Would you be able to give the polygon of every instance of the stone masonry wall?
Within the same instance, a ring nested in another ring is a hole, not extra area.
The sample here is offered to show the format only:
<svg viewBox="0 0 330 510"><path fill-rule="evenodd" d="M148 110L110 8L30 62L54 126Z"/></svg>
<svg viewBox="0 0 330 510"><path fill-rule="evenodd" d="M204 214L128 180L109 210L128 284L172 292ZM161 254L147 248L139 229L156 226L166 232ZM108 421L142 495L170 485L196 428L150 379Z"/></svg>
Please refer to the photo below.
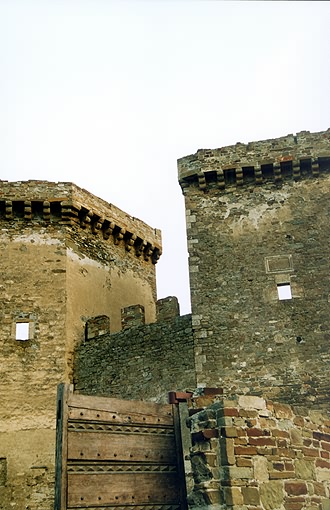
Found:
<svg viewBox="0 0 330 510"><path fill-rule="evenodd" d="M53 509L56 410L56 390L58 383L72 381L72 356L75 346L84 339L86 322L96 316L105 315L110 317L112 331L120 329L120 308L134 304L133 298L145 306L147 322L156 319L156 306L155 264L161 252L160 232L70 183L52 183L41 181L16 182L12 183L0 181L0 358L1 370L0 411L0 510L49 510ZM29 339L16 339L16 323L28 323Z"/></svg>
<svg viewBox="0 0 330 510"><path fill-rule="evenodd" d="M186 315L143 326L130 328L118 333L103 336L82 342L77 348L75 354L74 381L76 391L91 395L98 395L130 399L140 399L166 403L168 399L168 391L184 390L195 387L195 381L191 315Z"/></svg>
<svg viewBox="0 0 330 510"><path fill-rule="evenodd" d="M244 396L227 400L220 395L216 397L197 396L190 401L190 423L193 439L191 454L194 487L189 496L190 508L211 507L215 505L219 509L248 510L330 510L330 421L328 416L302 408L295 409L287 405L275 403L253 396Z"/></svg>
<svg viewBox="0 0 330 510"><path fill-rule="evenodd" d="M180 182L185 196L195 354L197 385L223 387L226 392L246 392L283 402L307 405L311 407L329 409L330 382L327 375L330 358L330 320L329 316L330 282L329 274L330 258L329 244L330 232L330 130L323 133L299 133L296 137L291 136L244 145L240 144L211 151L201 151L178 161ZM279 292L283 286L291 290L292 299L279 299Z"/></svg>

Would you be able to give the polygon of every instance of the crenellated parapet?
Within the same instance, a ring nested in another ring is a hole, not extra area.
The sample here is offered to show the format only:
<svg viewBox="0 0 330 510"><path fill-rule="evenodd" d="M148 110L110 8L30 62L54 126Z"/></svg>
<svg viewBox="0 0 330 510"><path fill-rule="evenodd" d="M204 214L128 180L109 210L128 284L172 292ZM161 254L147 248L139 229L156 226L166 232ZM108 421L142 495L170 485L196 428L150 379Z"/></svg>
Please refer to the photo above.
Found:
<svg viewBox="0 0 330 510"><path fill-rule="evenodd" d="M280 138L253 142L247 144L239 143L229 146L211 150L198 150L196 154L187 156L178 160L178 172L180 184L183 190L191 185L196 186L203 190L216 187L222 190L233 187L239 187L251 184L261 185L267 182L278 184L285 180L293 179L295 180L313 178L330 171L330 129L324 132L312 133L308 131L302 131L295 136L291 134Z"/></svg>
<svg viewBox="0 0 330 510"><path fill-rule="evenodd" d="M114 244L123 246L127 252L134 253L137 257L141 257L146 261L157 262L162 252L161 235L160 230L152 228L140 220L127 214L112 204L108 203L71 183L55 183L44 181L28 181L16 182L0 181L0 225L9 222L31 222L41 224L45 227L56 224L60 225L76 227L83 232L88 232Z"/></svg>

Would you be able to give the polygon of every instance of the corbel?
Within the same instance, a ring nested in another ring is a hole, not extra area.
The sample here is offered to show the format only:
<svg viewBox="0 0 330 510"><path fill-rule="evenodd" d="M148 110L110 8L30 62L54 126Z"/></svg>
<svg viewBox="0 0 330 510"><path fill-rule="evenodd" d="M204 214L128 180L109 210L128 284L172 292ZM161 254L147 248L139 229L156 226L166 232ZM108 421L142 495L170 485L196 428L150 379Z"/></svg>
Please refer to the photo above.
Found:
<svg viewBox="0 0 330 510"><path fill-rule="evenodd" d="M218 169L220 170L217 170L217 182L218 188L222 190L225 189L225 184L224 173L222 169Z"/></svg>
<svg viewBox="0 0 330 510"><path fill-rule="evenodd" d="M299 179L301 175L300 170L300 161L299 161L296 159L295 158L292 162L292 167L293 175L294 179Z"/></svg>
<svg viewBox="0 0 330 510"><path fill-rule="evenodd" d="M144 251L144 260L148 262L153 253L153 249L152 245L149 244L151 243L147 243L147 245Z"/></svg>
<svg viewBox="0 0 330 510"><path fill-rule="evenodd" d="M236 174L236 185L238 186L242 186L243 184L243 169L241 168L236 168L235 172Z"/></svg>
<svg viewBox="0 0 330 510"><path fill-rule="evenodd" d="M147 245L147 243L145 241L141 240L141 242L135 245L136 247L136 256L139 257L141 256Z"/></svg>
<svg viewBox="0 0 330 510"><path fill-rule="evenodd" d="M313 158L311 162L312 170L313 177L318 177L319 175L319 162L318 158Z"/></svg>
<svg viewBox="0 0 330 510"><path fill-rule="evenodd" d="M123 239L126 232L126 229L124 228L120 228L120 230L115 234L114 235L114 244L116 245L120 244L118 243Z"/></svg>
<svg viewBox="0 0 330 510"><path fill-rule="evenodd" d="M67 224L71 224L71 213L72 203L68 201L62 201L61 204L61 218L63 223Z"/></svg>
<svg viewBox="0 0 330 510"><path fill-rule="evenodd" d="M105 240L108 240L110 236L111 236L115 227L115 223L111 222L110 222L108 226L104 228L103 232L103 236ZM104 227L104 224L103 225Z"/></svg>
<svg viewBox="0 0 330 510"><path fill-rule="evenodd" d="M5 203L5 218L8 219L12 219L13 215L13 212L12 201L6 200Z"/></svg>
<svg viewBox="0 0 330 510"><path fill-rule="evenodd" d="M44 201L43 204L43 217L45 221L50 221L50 202L48 201Z"/></svg>
<svg viewBox="0 0 330 510"><path fill-rule="evenodd" d="M207 186L206 183L206 178L204 173L202 172L201 171L198 175L198 179L199 187L201 190L205 190Z"/></svg>
<svg viewBox="0 0 330 510"><path fill-rule="evenodd" d="M132 247L133 247L135 242L137 238L137 236L136 234L128 233L128 235L126 241L126 249L127 251L131 251Z"/></svg>
<svg viewBox="0 0 330 510"><path fill-rule="evenodd" d="M273 169L275 182L280 182L282 180L281 167L279 162L277 162L273 164Z"/></svg>
<svg viewBox="0 0 330 510"><path fill-rule="evenodd" d="M93 215L93 212L91 211L86 211L86 212L82 217L80 223L81 228L85 229L91 222L91 219Z"/></svg>
<svg viewBox="0 0 330 510"><path fill-rule="evenodd" d="M256 166L255 164L254 171L256 183L257 184L259 185L262 184L263 180L262 174L261 165L257 164Z"/></svg>
<svg viewBox="0 0 330 510"><path fill-rule="evenodd" d="M92 221L91 229L93 234L96 235L99 233L102 228L103 222L104 222L104 218L102 218L98 217L95 221Z"/></svg>
<svg viewBox="0 0 330 510"><path fill-rule="evenodd" d="M24 201L24 219L29 220L33 219L32 218L32 210L31 201Z"/></svg>
<svg viewBox="0 0 330 510"><path fill-rule="evenodd" d="M152 255L152 263L155 264L157 263L162 253L160 249L159 248L155 248Z"/></svg>

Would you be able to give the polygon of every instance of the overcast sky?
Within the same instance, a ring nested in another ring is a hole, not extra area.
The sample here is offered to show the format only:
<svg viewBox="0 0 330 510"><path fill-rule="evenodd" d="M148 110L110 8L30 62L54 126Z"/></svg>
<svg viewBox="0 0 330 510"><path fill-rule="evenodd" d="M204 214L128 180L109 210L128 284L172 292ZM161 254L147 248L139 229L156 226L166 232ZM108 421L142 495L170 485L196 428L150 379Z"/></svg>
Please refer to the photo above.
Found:
<svg viewBox="0 0 330 510"><path fill-rule="evenodd" d="M52 181L71 181L162 231L163 237L163 254L157 265L158 294L160 298L170 295L178 296L183 314L190 311L183 196L177 181L176 160L201 148L214 148L237 143L276 137L305 130L320 131L330 127L330 2L231 2L195 0L130 0L0 0L0 180L38 179Z"/></svg>

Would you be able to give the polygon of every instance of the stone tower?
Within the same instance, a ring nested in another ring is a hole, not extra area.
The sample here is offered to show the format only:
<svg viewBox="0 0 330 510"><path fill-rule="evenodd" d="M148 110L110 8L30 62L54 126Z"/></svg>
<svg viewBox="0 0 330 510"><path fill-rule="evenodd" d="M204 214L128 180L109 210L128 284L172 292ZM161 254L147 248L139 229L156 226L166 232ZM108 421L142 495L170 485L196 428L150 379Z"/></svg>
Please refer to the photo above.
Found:
<svg viewBox="0 0 330 510"><path fill-rule="evenodd" d="M213 150L201 150L178 161L179 178L185 199L189 255L193 330L195 350L195 367L198 386L223 387L226 392L248 393L287 402L319 407L329 407L330 317L329 313L330 291L330 244L330 130L318 133L303 132L274 139L231 146Z"/></svg>
<svg viewBox="0 0 330 510"><path fill-rule="evenodd" d="M153 229L137 219L70 183L53 183L40 181L14 182L1 181L0 186L1 307L0 312L1 376L0 417L0 502L8 509L13 501L17 510L52 508L52 490L43 488L53 486L56 387L59 382L72 382L72 354L75 347L85 336L86 322L97 316L103 316L100 328L95 334L119 331L121 327L121 308L137 304L144 306L146 322L154 322L156 314L156 297L155 264L161 253L160 231Z"/></svg>

